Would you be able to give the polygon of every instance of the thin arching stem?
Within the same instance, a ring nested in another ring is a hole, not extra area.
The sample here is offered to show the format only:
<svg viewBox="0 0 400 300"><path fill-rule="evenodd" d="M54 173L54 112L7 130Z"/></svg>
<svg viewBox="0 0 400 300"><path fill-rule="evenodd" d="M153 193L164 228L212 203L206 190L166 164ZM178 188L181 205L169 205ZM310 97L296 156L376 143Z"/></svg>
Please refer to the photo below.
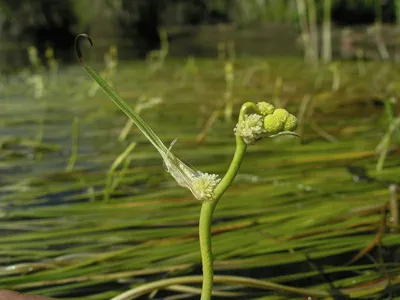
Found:
<svg viewBox="0 0 400 300"><path fill-rule="evenodd" d="M308 289L302 288L291 287L271 282L237 276L215 275L215 281L222 284L238 285L248 287L292 294L302 295L310 297L329 297L329 292L321 290ZM193 284L202 282L202 276L185 276L183 277L179 277L164 279L139 286L123 293L111 299L112 300L130 300L137 299L142 296L150 293L155 290L178 284Z"/></svg>
<svg viewBox="0 0 400 300"><path fill-rule="evenodd" d="M82 33L83 34L79 34L75 39L74 44L75 51L79 60L83 65L84 63L82 52L80 48L80 40L88 40L92 48L93 44L93 42L90 36L86 34Z"/></svg>
<svg viewBox="0 0 400 300"><path fill-rule="evenodd" d="M160 153L165 153L169 150L162 142L154 132L140 116L131 108L118 94L103 78L84 61L80 45L81 40L88 40L93 47L93 42L91 38L86 34L79 34L75 40L75 45L74 45L76 54L82 66L91 77L95 81L96 81L106 94L107 94L117 107L118 107L131 119L139 129L153 145Z"/></svg>
<svg viewBox="0 0 400 300"><path fill-rule="evenodd" d="M238 172L246 150L247 149L247 145L240 136L236 136L236 149L232 161L228 170L223 178L214 190L214 200L203 202L200 215L199 226L199 236L201 255L202 259L203 277L202 291L201 300L211 300L214 273L213 266L211 234L211 228L214 211L219 200L235 178ZM243 120L246 113L250 110L258 110L255 104L251 102L243 103L239 116L239 120Z"/></svg>
<svg viewBox="0 0 400 300"><path fill-rule="evenodd" d="M214 191L215 199L210 201L203 201L200 215L199 226L199 236L203 273L203 280L201 300L207 300L211 299L213 283L213 274L214 276L213 267L212 251L211 238L211 229L213 214L219 199L229 186L235 177L241 164L247 146L240 137L236 137L236 150L230 166L226 174Z"/></svg>

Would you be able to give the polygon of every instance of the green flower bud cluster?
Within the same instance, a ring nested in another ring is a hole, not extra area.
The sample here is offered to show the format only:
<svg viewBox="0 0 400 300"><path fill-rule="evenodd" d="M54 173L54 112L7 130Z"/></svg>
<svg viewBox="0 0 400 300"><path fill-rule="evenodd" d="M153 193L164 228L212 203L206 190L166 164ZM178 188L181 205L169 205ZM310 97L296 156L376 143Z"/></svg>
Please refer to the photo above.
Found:
<svg viewBox="0 0 400 300"><path fill-rule="evenodd" d="M247 101L242 107L245 113L242 118L239 118L239 121L234 130L236 136L240 136L248 144L253 144L264 136L268 136L287 133L290 134L296 129L298 123L296 117L284 109L281 108L275 109L272 104L265 102L260 102L256 104ZM255 112L251 114L247 113L248 108Z"/></svg>
<svg viewBox="0 0 400 300"><path fill-rule="evenodd" d="M292 131L296 129L297 125L297 118L293 115L288 112L284 109L277 109L271 114L269 114L265 116L264 121L264 128L268 134L276 134L283 131Z"/></svg>

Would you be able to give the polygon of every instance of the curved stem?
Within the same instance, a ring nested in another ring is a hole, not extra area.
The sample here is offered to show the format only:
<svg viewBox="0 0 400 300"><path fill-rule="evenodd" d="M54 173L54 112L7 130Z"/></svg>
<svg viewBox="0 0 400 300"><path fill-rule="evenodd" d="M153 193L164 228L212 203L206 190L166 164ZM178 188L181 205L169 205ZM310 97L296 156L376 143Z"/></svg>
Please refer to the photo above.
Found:
<svg viewBox="0 0 400 300"><path fill-rule="evenodd" d="M214 190L214 200L210 201L204 201L202 204L199 223L199 236L203 273L203 280L201 300L210 300L211 298L213 282L213 265L211 239L211 229L213 214L216 206L220 198L232 182L237 174L243 158L247 146L240 137L236 137L236 150L230 166L227 172L221 181Z"/></svg>
<svg viewBox="0 0 400 300"><path fill-rule="evenodd" d="M203 279L201 300L211 300L214 273L213 268L212 248L211 237L211 229L213 214L218 201L230 185L236 176L238 172L246 150L247 149L247 145L240 136L236 136L236 148L230 167L221 181L215 189L213 194L214 198L212 201L207 201L203 202L200 215L199 226L199 238L201 255L202 259ZM247 102L242 105L239 115L239 121L243 120L246 113L250 110L258 111L257 106L252 102Z"/></svg>
<svg viewBox="0 0 400 300"><path fill-rule="evenodd" d="M233 285L236 285L274 291L307 296L312 297L329 297L330 295L328 291L302 288L291 287L271 282L237 276L218 275L214 277L216 282ZM180 284L194 284L199 283L203 280L202 276L197 275L193 276L187 276L171 278L145 284L127 291L111 299L112 300L129 300L136 299L153 291L170 286Z"/></svg>
<svg viewBox="0 0 400 300"><path fill-rule="evenodd" d="M94 81L97 82L106 94L114 103L118 107L132 120L139 129L160 153L162 157L164 153L169 152L168 148L166 147L155 133L145 121L141 118L139 114L120 97L114 88L109 85L95 70L85 63L80 46L80 40L88 40L91 46L93 46L93 42L91 38L86 34L79 34L76 38L74 43L75 51L80 62L82 66Z"/></svg>
<svg viewBox="0 0 400 300"><path fill-rule="evenodd" d="M211 240L211 227L213 214L216 204L215 205L216 200L211 202L203 202L200 215L199 226L199 239L202 262L203 279L202 286L201 300L210 300L212 292L214 272L213 267L212 249Z"/></svg>

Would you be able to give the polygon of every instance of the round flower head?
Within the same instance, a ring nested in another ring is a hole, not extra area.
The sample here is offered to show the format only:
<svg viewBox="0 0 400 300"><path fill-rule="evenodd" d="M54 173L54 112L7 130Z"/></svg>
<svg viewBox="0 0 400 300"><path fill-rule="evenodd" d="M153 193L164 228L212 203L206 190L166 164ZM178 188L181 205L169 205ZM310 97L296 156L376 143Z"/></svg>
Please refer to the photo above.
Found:
<svg viewBox="0 0 400 300"><path fill-rule="evenodd" d="M287 117L288 119L289 113L287 110L280 108L278 109L276 109L273 113L274 116L278 119L283 122L286 122Z"/></svg>
<svg viewBox="0 0 400 300"><path fill-rule="evenodd" d="M297 127L298 123L297 119L294 115L290 114L289 115L286 120L284 126L284 130L287 131L294 131Z"/></svg>
<svg viewBox="0 0 400 300"><path fill-rule="evenodd" d="M267 115L264 119L264 127L265 131L269 134L276 134L280 132L284 129L284 125L285 123L282 119L274 115Z"/></svg>
<svg viewBox="0 0 400 300"><path fill-rule="evenodd" d="M257 105L257 107L262 115L265 116L273 113L275 109L273 105L269 103L265 102L258 102Z"/></svg>
<svg viewBox="0 0 400 300"><path fill-rule="evenodd" d="M242 137L245 143L250 145L254 143L261 138L265 131L263 127L263 116L256 114L252 114L248 115L244 115L243 120L239 121L236 126L234 130L236 136Z"/></svg>
<svg viewBox="0 0 400 300"><path fill-rule="evenodd" d="M160 152L164 160L164 165L167 172L169 172L179 185L190 190L197 200L212 200L213 191L220 180L216 174L210 174L201 172L193 169L174 156L170 151L172 147L175 144L176 138L171 144L170 148L165 152Z"/></svg>
<svg viewBox="0 0 400 300"><path fill-rule="evenodd" d="M220 180L218 177L218 175L214 174L203 173L197 177L193 179L192 186L192 192L195 197L200 200L212 200L213 198L213 192L216 186Z"/></svg>

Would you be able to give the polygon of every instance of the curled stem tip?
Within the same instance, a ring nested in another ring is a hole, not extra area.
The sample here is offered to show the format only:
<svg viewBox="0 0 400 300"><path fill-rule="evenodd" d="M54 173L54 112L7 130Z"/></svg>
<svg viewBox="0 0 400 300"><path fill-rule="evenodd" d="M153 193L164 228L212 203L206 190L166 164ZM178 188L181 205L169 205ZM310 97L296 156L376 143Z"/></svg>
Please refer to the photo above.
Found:
<svg viewBox="0 0 400 300"><path fill-rule="evenodd" d="M93 42L91 38L88 34L83 33L78 35L77 35L74 42L74 46L76 54L79 60L83 65L84 62L82 52L80 46L80 40L85 39L89 41L91 47L93 46Z"/></svg>

